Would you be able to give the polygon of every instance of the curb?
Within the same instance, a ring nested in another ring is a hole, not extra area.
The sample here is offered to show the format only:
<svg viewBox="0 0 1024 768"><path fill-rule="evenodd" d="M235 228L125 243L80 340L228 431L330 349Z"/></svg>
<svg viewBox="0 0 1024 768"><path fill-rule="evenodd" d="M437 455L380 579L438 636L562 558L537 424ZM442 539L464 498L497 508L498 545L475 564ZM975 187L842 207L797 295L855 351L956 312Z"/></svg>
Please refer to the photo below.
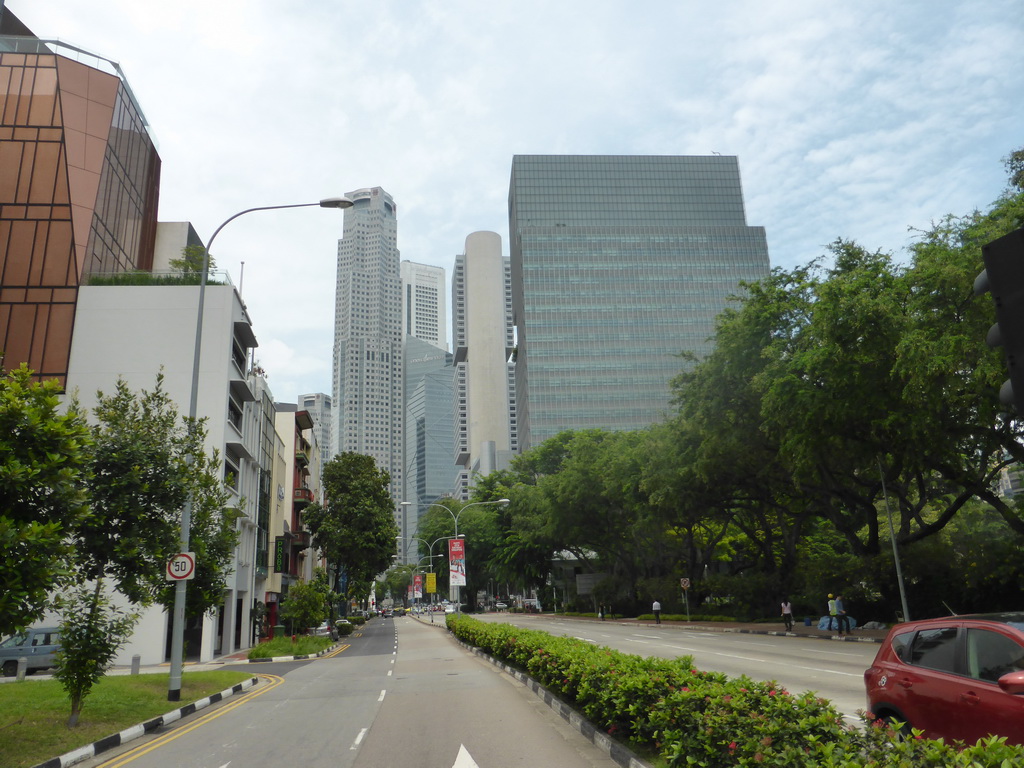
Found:
<svg viewBox="0 0 1024 768"><path fill-rule="evenodd" d="M253 677L228 689L192 703L173 711L144 722L65 754L38 764L32 768L65 768L98 755L105 751L129 742L155 730L160 727L171 723L253 686L257 683L258 678Z"/></svg>
<svg viewBox="0 0 1024 768"><path fill-rule="evenodd" d="M292 656L266 657L253 659L233 659L229 661L220 660L219 663L224 664L236 664L257 663L280 662L315 659L325 655L335 650L338 646L342 644L340 640L329 647L315 654L296 655Z"/></svg>
<svg viewBox="0 0 1024 768"><path fill-rule="evenodd" d="M600 749L622 768L654 768L651 764L642 760L624 745L611 738L541 685L523 672L497 660L488 654L459 640L449 633L453 640L465 649L503 671L525 685L552 710L562 717L575 730L591 743Z"/></svg>

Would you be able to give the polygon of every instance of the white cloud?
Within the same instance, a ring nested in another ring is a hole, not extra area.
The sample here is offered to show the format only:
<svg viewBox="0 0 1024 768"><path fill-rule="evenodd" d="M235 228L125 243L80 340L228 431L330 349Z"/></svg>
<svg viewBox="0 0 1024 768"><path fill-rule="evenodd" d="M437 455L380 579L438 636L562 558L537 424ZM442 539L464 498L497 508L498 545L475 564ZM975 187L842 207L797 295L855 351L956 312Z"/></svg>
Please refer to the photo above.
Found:
<svg viewBox="0 0 1024 768"><path fill-rule="evenodd" d="M989 204L1005 186L1001 157L1020 145L1024 111L1024 60L1019 0L863 2L658 0L638 5L609 0L355 4L316 0L286 6L269 0L181 0L172 6L113 0L98 5L69 0L7 0L7 5L38 34L62 38L120 62L158 136L163 164L160 218L191 221L207 239L221 221L245 207L310 201L378 184L394 195L399 208L399 244L403 258L450 268L469 232L494 229L507 241L507 186L513 153L734 154L739 157L750 224L765 226L774 265L805 264L838 236L856 239L868 247L898 250L909 242L906 228ZM259 354L278 400L330 389L335 254L342 221L338 212L310 209L253 214L226 227L213 250L238 283L241 261L245 262L244 291L260 342Z"/></svg>

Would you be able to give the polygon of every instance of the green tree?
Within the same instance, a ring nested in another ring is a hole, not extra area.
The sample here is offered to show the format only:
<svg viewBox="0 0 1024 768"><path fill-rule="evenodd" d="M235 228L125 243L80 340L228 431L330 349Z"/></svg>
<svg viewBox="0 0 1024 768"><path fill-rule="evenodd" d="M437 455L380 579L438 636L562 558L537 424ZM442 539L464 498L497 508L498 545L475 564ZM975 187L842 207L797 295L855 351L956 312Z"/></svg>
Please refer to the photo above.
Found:
<svg viewBox="0 0 1024 768"><path fill-rule="evenodd" d="M378 468L372 457L346 451L328 462L323 471L324 503L311 505L303 512L304 519L312 534L313 543L341 577L343 572L350 585L346 596L356 595L361 597L368 594L375 576L385 571L390 566L398 531L394 518L394 507L388 491L390 480L389 473Z"/></svg>
<svg viewBox="0 0 1024 768"><path fill-rule="evenodd" d="M333 593L327 582L326 574L322 569L318 569L312 580L291 585L281 607L281 617L292 623L292 631L300 630L305 632L320 625L331 616L330 599Z"/></svg>
<svg viewBox="0 0 1024 768"><path fill-rule="evenodd" d="M70 534L88 512L84 478L88 473L89 432L83 415L73 408L62 412L58 396L60 385L54 381L40 383L32 380L32 371L23 366L0 377L0 584L0 635L11 634L38 620L45 611L48 594L70 575L66 564L72 551Z"/></svg>
<svg viewBox="0 0 1024 768"><path fill-rule="evenodd" d="M179 548L181 511L191 492L193 501L189 548L196 553L196 578L189 583L187 615L197 617L223 600L223 586L238 537L235 525L239 512L224 508L228 498L221 479L219 455L205 453L205 429L202 422L191 425L179 416L175 405L163 388L163 374L159 374L152 391L132 392L124 380L118 380L113 395L98 394L93 430L94 450L89 488L93 513L76 531L77 555L84 577L98 581L109 577L131 602L144 605L156 599L168 608L173 604L173 589L164 578L165 564Z"/></svg>
<svg viewBox="0 0 1024 768"><path fill-rule="evenodd" d="M55 678L60 682L69 698L71 710L67 726L71 728L77 725L84 701L97 681L105 675L105 669L112 661L131 633L139 615L112 606L104 593L101 580L92 586L78 585L56 600L60 616L60 637L61 647L57 654Z"/></svg>
<svg viewBox="0 0 1024 768"><path fill-rule="evenodd" d="M188 245L182 248L181 254L181 258L170 260L169 264L172 269L178 270L187 275L201 273L206 251L204 247L199 245ZM216 270L215 258L211 254L208 258L208 271Z"/></svg>

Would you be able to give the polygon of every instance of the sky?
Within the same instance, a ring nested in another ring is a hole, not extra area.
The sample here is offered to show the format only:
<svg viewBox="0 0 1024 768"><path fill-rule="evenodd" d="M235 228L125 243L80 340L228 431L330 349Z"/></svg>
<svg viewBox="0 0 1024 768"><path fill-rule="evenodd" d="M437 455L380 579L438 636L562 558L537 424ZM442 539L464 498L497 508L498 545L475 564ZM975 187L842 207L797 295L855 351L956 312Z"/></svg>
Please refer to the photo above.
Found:
<svg viewBox="0 0 1024 768"><path fill-rule="evenodd" d="M839 237L903 257L915 233L948 214L962 215L989 206L1007 187L1003 157L1024 145L1024 5L1018 0L722 0L575 0L348 2L344 0L178 0L168 4L132 0L2 0L38 37L61 40L119 63L154 132L162 160L159 220L190 221L205 241L224 220L246 208L311 202L376 185L393 195L398 208L398 243L402 259L451 269L470 232L497 231L508 256L508 188L512 157L517 154L733 155L739 158L748 225L765 226L772 267L806 266ZM330 392L337 241L343 232L341 211L309 208L246 214L223 229L211 252L242 292L259 342L257 356L277 400L292 403L303 392Z"/></svg>

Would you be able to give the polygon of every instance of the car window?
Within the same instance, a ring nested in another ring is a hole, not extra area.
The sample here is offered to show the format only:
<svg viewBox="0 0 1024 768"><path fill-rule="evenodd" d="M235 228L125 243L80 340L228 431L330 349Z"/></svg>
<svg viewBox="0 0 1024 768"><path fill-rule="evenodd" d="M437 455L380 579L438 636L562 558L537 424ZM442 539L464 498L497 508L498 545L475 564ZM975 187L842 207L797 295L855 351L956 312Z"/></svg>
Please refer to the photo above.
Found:
<svg viewBox="0 0 1024 768"><path fill-rule="evenodd" d="M956 672L956 645L957 627L952 627L924 630L918 632L911 648L908 663L932 669L950 672Z"/></svg>
<svg viewBox="0 0 1024 768"><path fill-rule="evenodd" d="M970 627L967 631L967 642L966 646L968 673L973 678L995 682L1003 675L1024 669L1024 648L1009 637L992 631Z"/></svg>
<svg viewBox="0 0 1024 768"><path fill-rule="evenodd" d="M908 631L892 636L891 646L894 654L902 661L908 661L909 657L908 650L914 635L914 631Z"/></svg>
<svg viewBox="0 0 1024 768"><path fill-rule="evenodd" d="M24 645L25 641L27 638L27 633L22 633L20 634L14 635L0 643L0 648L15 648Z"/></svg>

